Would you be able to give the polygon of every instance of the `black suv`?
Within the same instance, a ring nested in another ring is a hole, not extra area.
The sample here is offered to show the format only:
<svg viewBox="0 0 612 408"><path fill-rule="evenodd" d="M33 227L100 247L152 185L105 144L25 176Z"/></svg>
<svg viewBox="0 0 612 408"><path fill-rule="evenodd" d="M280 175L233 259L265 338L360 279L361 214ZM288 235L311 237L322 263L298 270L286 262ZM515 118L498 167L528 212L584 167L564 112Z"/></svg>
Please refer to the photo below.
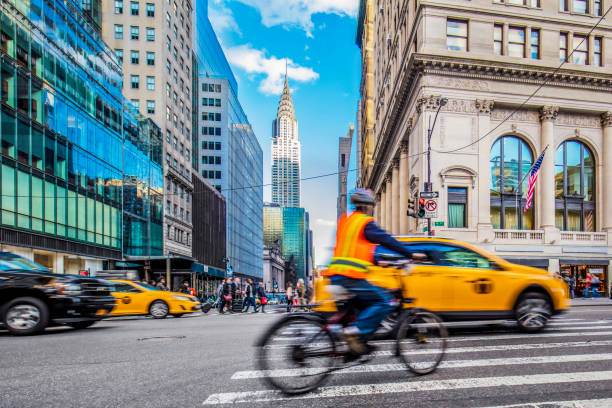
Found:
<svg viewBox="0 0 612 408"><path fill-rule="evenodd" d="M109 314L115 305L115 299L111 293L111 285L107 282L98 279L72 275L55 274L38 264L22 257L8 252L0 252L0 323L14 335L28 335L44 330L47 326L64 324L78 329L88 327Z"/></svg>

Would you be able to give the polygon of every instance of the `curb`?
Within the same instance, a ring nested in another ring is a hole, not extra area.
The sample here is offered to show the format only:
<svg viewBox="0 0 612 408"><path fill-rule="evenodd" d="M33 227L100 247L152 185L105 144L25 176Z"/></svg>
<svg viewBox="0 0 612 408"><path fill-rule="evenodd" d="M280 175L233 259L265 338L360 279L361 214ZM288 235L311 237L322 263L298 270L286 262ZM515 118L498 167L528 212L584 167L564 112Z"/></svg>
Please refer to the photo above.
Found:
<svg viewBox="0 0 612 408"><path fill-rule="evenodd" d="M600 302L594 303L580 304L582 303L576 304L571 304L570 308L581 307L590 307L594 306L599 307L605 306L612 307L612 301L608 301L610 302Z"/></svg>

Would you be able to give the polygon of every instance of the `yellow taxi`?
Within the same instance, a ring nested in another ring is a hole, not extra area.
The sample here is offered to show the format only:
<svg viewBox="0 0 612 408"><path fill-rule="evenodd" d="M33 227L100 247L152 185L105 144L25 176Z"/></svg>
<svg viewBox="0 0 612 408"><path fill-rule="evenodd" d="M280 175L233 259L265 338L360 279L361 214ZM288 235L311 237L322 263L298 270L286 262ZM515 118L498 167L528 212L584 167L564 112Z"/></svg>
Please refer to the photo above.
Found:
<svg viewBox="0 0 612 408"><path fill-rule="evenodd" d="M417 237L398 237L400 241L414 253L424 254L425 258L410 266L408 274L376 266L369 271L368 278L373 284L390 289L404 288L403 296L415 298L412 307L421 307L436 313L446 321L499 320L515 319L521 329L530 332L541 330L551 316L565 311L569 308L568 287L559 276L537 268L514 264L467 243L451 239L421 236ZM325 301L331 297L325 290L327 279L322 278L314 285L320 311L331 311L334 305ZM376 251L377 256L394 256L391 252L379 246Z"/></svg>
<svg viewBox="0 0 612 408"><path fill-rule="evenodd" d="M150 315L154 318L159 319L164 319L169 313L175 317L180 317L188 313L198 312L201 308L201 304L196 297L182 293L174 292L162 291L152 286L127 280L110 280L114 287L112 294L116 299L116 305L109 316L134 315Z"/></svg>

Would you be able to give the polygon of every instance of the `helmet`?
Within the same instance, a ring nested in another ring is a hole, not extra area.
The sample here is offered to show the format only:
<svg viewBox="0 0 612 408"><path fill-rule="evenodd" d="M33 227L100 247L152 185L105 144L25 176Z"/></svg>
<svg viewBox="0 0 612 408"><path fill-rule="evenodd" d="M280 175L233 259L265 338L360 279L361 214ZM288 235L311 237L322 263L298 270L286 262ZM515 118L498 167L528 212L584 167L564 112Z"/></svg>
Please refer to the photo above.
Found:
<svg viewBox="0 0 612 408"><path fill-rule="evenodd" d="M350 203L356 205L362 205L373 206L377 203L374 194L370 190L361 188L357 188L351 193L350 198Z"/></svg>

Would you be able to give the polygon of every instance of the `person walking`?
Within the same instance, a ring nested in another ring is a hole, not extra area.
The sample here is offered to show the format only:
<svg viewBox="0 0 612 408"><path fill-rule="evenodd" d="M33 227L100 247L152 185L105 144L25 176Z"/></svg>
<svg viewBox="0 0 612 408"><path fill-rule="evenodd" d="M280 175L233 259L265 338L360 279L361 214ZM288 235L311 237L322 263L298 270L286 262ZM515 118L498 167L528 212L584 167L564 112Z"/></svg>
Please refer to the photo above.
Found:
<svg viewBox="0 0 612 408"><path fill-rule="evenodd" d="M191 294L192 292L188 281L184 281L182 286L178 291L181 293L187 294Z"/></svg>
<svg viewBox="0 0 612 408"><path fill-rule="evenodd" d="M591 293L593 298L599 297L598 289L601 284L601 281L597 275L593 274L591 274Z"/></svg>
<svg viewBox="0 0 612 408"><path fill-rule="evenodd" d="M252 304L253 309L253 313L257 313L257 309L255 301L255 288L253 282L251 278L247 279L247 284L245 290L245 298L244 305L242 311L243 312L248 312L249 309Z"/></svg>
<svg viewBox="0 0 612 408"><path fill-rule="evenodd" d="M259 282L259 283L256 289L257 297L259 298L260 302L260 307L261 313L265 313L265 312L264 308L267 303L267 298L263 282Z"/></svg>
<svg viewBox="0 0 612 408"><path fill-rule="evenodd" d="M286 293L287 308L287 312L290 312L293 300L293 289L292 284L290 281L287 286Z"/></svg>
<svg viewBox="0 0 612 408"><path fill-rule="evenodd" d="M297 301L298 305L304 305L306 304L305 300L306 292L306 287L303 278L299 278L296 287L296 291Z"/></svg>
<svg viewBox="0 0 612 408"><path fill-rule="evenodd" d="M224 315L224 307L227 306L229 312L231 310L232 294L232 285L231 278L227 278L221 287L220 296L220 300L219 313Z"/></svg>

